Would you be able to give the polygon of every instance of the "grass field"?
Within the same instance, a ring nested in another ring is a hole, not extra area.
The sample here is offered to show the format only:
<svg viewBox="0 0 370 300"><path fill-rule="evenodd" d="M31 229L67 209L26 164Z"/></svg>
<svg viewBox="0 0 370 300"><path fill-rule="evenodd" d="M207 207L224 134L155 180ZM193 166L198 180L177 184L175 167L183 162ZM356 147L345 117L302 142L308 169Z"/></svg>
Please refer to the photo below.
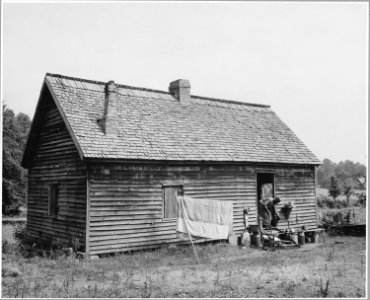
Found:
<svg viewBox="0 0 370 300"><path fill-rule="evenodd" d="M152 251L124 254L92 260L82 259L55 253L30 256L21 253L18 246L12 240L6 247L3 257L2 286L2 297L43 297L47 298L82 297L249 297L365 297L366 255L364 237L328 237L325 244L308 244L298 249L271 251L265 251L247 247L246 249L219 244L196 245L196 250L201 263L197 266L191 247L164 248ZM12 236L7 232L12 228L4 226L3 231L3 251L5 238Z"/></svg>

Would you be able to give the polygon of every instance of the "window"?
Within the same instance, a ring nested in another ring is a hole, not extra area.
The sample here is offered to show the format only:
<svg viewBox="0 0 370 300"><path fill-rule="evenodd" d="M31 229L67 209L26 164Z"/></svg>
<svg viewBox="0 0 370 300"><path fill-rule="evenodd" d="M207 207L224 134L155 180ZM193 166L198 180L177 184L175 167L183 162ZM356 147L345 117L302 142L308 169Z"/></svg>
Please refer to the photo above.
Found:
<svg viewBox="0 0 370 300"><path fill-rule="evenodd" d="M183 193L183 186L178 185L176 186L163 186L162 190L163 198L163 217L164 219L168 219L177 218L178 216L178 210L176 196L178 195L182 195Z"/></svg>
<svg viewBox="0 0 370 300"><path fill-rule="evenodd" d="M51 216L56 217L58 212L57 189L57 184L49 184L48 187L48 215Z"/></svg>
<svg viewBox="0 0 370 300"><path fill-rule="evenodd" d="M274 174L272 173L257 173L257 201L271 197L274 197Z"/></svg>

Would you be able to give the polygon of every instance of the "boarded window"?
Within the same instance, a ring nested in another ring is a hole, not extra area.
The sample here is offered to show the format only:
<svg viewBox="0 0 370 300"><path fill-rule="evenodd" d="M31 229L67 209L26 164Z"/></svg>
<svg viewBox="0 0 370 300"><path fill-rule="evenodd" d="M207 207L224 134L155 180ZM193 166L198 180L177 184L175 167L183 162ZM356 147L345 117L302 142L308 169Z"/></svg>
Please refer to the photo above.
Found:
<svg viewBox="0 0 370 300"><path fill-rule="evenodd" d="M57 216L58 209L58 205L57 196L58 188L57 184L49 184L48 187L48 215L51 216Z"/></svg>
<svg viewBox="0 0 370 300"><path fill-rule="evenodd" d="M164 219L177 218L178 216L178 210L176 196L178 195L182 195L183 193L183 186L163 186L163 191L162 189L163 195L163 217Z"/></svg>

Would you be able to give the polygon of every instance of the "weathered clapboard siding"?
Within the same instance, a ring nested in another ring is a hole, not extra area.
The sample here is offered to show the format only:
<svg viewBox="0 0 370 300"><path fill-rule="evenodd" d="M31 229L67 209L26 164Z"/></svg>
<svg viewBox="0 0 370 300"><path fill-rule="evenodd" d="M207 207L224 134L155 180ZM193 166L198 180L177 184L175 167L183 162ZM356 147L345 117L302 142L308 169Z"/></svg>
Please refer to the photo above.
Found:
<svg viewBox="0 0 370 300"><path fill-rule="evenodd" d="M313 166L309 168L286 168L282 169L276 174L275 181L275 194L283 200L276 208L280 209L282 203L289 201L294 201L295 208L293 209L289 219L291 227L300 228L304 225L308 228L316 228L317 224L316 199L315 188L315 170ZM282 226L287 224L281 220ZM298 217L298 222L296 222L296 217Z"/></svg>
<svg viewBox="0 0 370 300"><path fill-rule="evenodd" d="M252 208L251 220L256 222L255 185L252 168L243 166L231 166L225 165L221 166L153 165L133 165L93 163L89 171L90 201L90 217L89 250L90 254L94 254L129 250L139 247L151 247L162 244L171 243L184 243L176 235L176 219L163 220L163 213L162 184L183 185L184 193L195 198L203 198L233 201L234 205L234 232L241 232L243 225L242 209L247 206Z"/></svg>
<svg viewBox="0 0 370 300"><path fill-rule="evenodd" d="M257 208L256 172L273 172L275 176L275 193L284 201L295 200L296 207L292 215L295 223L295 213L299 216L300 222L292 226L301 226L316 227L316 213L314 189L314 169L273 167L256 169L250 165L185 165L133 164L91 163L89 170L90 221L89 226L89 253L94 254L124 251L136 249L153 247L169 243L184 243L176 234L176 220L163 220L163 204L162 185L168 185L171 181L173 185L183 185L184 193L192 197L229 201L233 202L234 231L237 235L244 229L243 210L246 206L252 210L249 216L250 223L257 224Z"/></svg>
<svg viewBox="0 0 370 300"><path fill-rule="evenodd" d="M61 242L68 243L75 237L79 238L81 246L84 247L85 242L86 212L86 168L79 156L73 141L59 112L49 93L46 93L40 103L42 114L38 116L38 122L43 125L39 127L37 140L34 144L33 153L28 175L28 195L27 204L28 208L27 217L27 236L32 238L54 240L58 238ZM59 209L56 217L48 216L48 184L58 183L58 205Z"/></svg>

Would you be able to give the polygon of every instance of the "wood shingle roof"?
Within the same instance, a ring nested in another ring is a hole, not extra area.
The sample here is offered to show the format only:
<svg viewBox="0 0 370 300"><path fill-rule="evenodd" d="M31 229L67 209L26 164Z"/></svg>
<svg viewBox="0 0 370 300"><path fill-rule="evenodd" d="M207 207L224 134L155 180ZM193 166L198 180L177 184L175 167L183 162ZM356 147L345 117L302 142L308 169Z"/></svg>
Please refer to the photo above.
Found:
<svg viewBox="0 0 370 300"><path fill-rule="evenodd" d="M168 92L118 85L118 100L117 104L119 123L117 135L106 135L97 121L102 117L104 110L104 82L92 81L47 73L44 81L65 117L74 139L84 158L120 159L135 160L243 162L281 163L298 164L321 164L317 158L268 106L262 105L192 96L189 101L180 102Z"/></svg>

